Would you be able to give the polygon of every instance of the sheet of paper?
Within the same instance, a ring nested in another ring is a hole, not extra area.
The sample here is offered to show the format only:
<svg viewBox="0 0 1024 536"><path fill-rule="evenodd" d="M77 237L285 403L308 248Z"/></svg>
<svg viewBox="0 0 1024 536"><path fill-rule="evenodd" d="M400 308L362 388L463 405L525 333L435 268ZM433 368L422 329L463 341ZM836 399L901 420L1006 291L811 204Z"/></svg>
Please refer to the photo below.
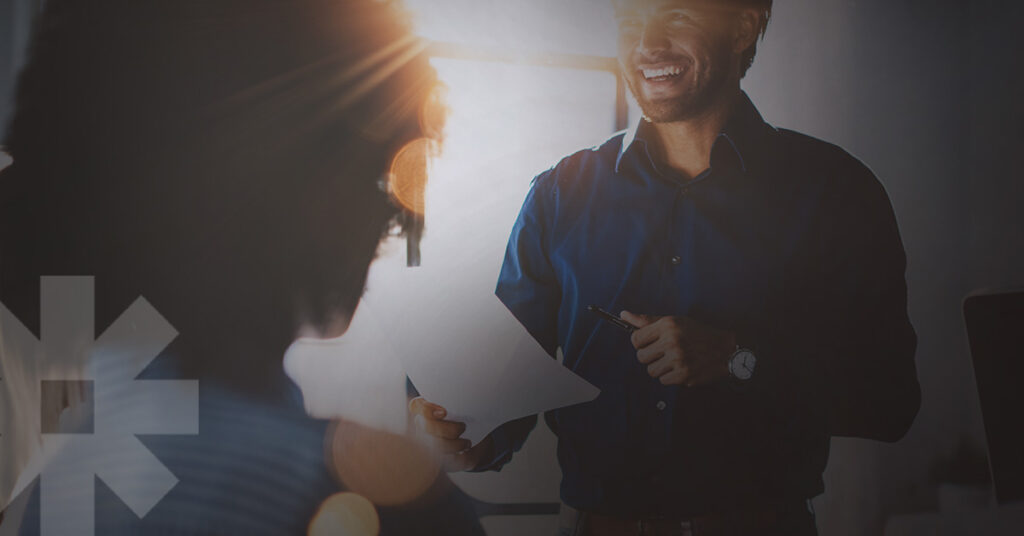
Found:
<svg viewBox="0 0 1024 536"><path fill-rule="evenodd" d="M284 358L285 372L301 387L307 412L314 417L324 419L345 419L365 426L402 435L407 431L407 406L406 377L389 339L400 335L382 333L383 323L370 304L362 304L357 310L346 334L340 338L331 340L299 339L290 346Z"/></svg>
<svg viewBox="0 0 1024 536"><path fill-rule="evenodd" d="M493 294L497 265L492 269L475 269L474 250L463 250L462 256L434 254L434 261L421 268L406 267L403 242L397 252L385 249L371 268L365 293L346 334L333 341L297 341L285 357L285 370L302 388L308 411L320 418L342 418L400 434L406 425L405 380L406 373L423 397L449 410L449 419L468 423L464 437L476 443L501 424L517 418L593 400L600 391L550 357Z"/></svg>
<svg viewBox="0 0 1024 536"><path fill-rule="evenodd" d="M405 346L399 353L404 369L423 397L446 408L449 413L448 420L465 422L468 426L463 436L476 444L495 428L508 421L553 409L591 401L599 395L598 389L560 364L549 356L496 297L492 294L475 301L471 309L448 313L442 304L428 319L420 319L421 324L409 330L416 333L398 344ZM454 318L462 319L453 323Z"/></svg>

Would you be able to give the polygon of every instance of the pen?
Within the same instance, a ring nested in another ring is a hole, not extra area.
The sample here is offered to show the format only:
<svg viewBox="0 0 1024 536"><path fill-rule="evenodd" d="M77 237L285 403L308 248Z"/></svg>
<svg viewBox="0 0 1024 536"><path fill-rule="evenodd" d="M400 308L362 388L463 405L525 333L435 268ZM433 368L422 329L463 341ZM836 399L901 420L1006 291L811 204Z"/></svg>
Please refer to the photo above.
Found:
<svg viewBox="0 0 1024 536"><path fill-rule="evenodd" d="M589 305L586 309L597 314L603 319L624 330L631 333L639 328L612 314L596 305Z"/></svg>

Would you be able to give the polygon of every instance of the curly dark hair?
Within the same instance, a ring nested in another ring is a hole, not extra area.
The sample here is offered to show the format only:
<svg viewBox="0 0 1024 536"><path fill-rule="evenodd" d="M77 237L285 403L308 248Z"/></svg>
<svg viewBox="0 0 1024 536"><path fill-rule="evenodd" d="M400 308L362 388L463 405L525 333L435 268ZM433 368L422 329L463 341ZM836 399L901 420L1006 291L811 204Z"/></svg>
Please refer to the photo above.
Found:
<svg viewBox="0 0 1024 536"><path fill-rule="evenodd" d="M437 135L437 125L423 125L422 112L436 94L437 76L395 1L375 0L50 0L37 22L29 59L19 79L15 111L4 142L15 162L0 175L0 299L29 326L37 325L40 275L96 275L97 328L101 328L138 295L146 297L177 328L203 368L249 369L254 379L262 368L280 371L279 363L260 363L256 355L211 357L243 340L251 340L254 351L277 361L300 325L324 328L336 317L352 314L363 292L368 269L382 237L392 228L398 210L380 184L396 152L410 140Z"/></svg>

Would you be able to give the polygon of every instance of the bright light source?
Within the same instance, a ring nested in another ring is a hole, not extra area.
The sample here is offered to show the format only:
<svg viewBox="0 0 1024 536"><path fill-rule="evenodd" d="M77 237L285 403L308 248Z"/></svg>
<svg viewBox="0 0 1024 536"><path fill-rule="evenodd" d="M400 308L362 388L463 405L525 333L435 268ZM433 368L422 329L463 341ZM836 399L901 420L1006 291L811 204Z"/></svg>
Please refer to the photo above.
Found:
<svg viewBox="0 0 1024 536"><path fill-rule="evenodd" d="M608 137L614 129L616 80L612 73L437 58L432 62L449 88L448 103L451 110L442 155L433 162L426 195L426 233L422 243L423 269L462 274L450 299L472 299L476 293L491 298L508 235L533 177L569 154L595 144Z"/></svg>
<svg viewBox="0 0 1024 536"><path fill-rule="evenodd" d="M514 0L406 0L405 3L414 14L417 32L429 40L523 51L537 51L608 56L615 56L616 29L610 0Z"/></svg>
<svg viewBox="0 0 1024 536"><path fill-rule="evenodd" d="M511 228L533 178L567 155L602 142L616 130L616 76L610 71L528 65L496 61L436 57L431 61L448 90L445 99L449 111L441 154L431 162L425 190L425 232L421 245L423 266L408 269L403 249L395 238L385 244L371 268L361 308L371 309L379 320L382 337L354 323L344 337L347 355L377 359L385 349L383 345L403 337L409 322L443 333L490 327L474 324L474 311L496 299L493 292ZM609 2L590 0L543 1L441 0L406 0L417 12L420 34L432 40L503 51L505 58L539 52L614 56L615 30ZM350 488L378 503L403 503L423 493L435 477L436 465L396 437L342 425L332 437L332 470ZM552 452L543 470L514 463L499 473L504 482L522 472L559 474ZM328 382L299 382L308 398L340 398ZM471 490L486 475L458 474L459 485ZM331 368L302 372L292 378L330 376ZM524 495L521 500L543 501L548 496L542 489L538 496ZM404 203L412 209L421 206L414 197ZM451 315L440 315L436 311L457 311ZM405 388L400 377L394 387ZM410 359L431 357L411 355Z"/></svg>

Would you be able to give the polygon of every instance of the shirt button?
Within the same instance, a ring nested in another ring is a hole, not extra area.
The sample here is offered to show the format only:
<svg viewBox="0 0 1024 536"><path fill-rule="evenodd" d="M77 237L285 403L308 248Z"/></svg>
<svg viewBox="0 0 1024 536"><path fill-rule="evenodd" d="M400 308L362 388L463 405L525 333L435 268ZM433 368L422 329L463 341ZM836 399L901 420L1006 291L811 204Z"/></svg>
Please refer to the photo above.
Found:
<svg viewBox="0 0 1024 536"><path fill-rule="evenodd" d="M672 265L680 265L682 260L680 256L673 256L669 259Z"/></svg>
<svg viewBox="0 0 1024 536"><path fill-rule="evenodd" d="M665 402L663 401L658 401L656 405L656 408L660 411L664 410L667 406Z"/></svg>

